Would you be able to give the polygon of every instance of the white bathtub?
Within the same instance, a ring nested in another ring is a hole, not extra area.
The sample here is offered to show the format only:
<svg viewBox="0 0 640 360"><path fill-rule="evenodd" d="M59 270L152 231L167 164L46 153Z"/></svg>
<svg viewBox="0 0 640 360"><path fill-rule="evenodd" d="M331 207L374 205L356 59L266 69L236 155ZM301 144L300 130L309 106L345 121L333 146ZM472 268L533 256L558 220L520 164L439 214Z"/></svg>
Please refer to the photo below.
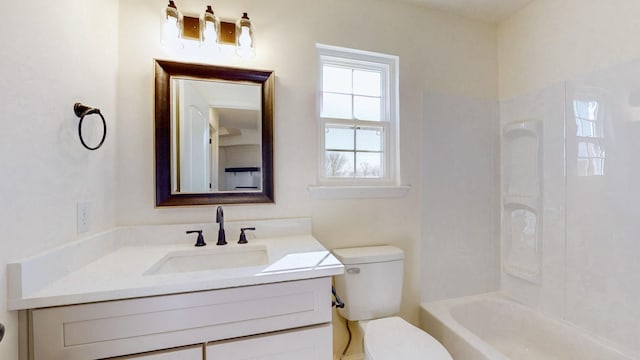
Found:
<svg viewBox="0 0 640 360"><path fill-rule="evenodd" d="M638 355L626 355L611 344L588 334L569 323L548 317L508 298L498 292L474 296L421 304L420 319L423 328L442 343L456 360L545 360L549 359L568 360L628 360L640 358Z"/></svg>

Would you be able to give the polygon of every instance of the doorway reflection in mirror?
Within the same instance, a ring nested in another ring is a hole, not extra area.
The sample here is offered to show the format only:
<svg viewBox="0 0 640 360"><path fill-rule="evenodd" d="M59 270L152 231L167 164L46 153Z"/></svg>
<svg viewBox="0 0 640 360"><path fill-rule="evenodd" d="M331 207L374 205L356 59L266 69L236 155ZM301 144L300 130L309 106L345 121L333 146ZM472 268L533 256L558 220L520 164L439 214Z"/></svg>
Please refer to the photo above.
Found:
<svg viewBox="0 0 640 360"><path fill-rule="evenodd" d="M260 191L262 180L261 166L262 162L262 141L261 86L256 84L219 81L206 81L176 77L172 81L171 137L172 145L172 193L194 193L246 191Z"/></svg>

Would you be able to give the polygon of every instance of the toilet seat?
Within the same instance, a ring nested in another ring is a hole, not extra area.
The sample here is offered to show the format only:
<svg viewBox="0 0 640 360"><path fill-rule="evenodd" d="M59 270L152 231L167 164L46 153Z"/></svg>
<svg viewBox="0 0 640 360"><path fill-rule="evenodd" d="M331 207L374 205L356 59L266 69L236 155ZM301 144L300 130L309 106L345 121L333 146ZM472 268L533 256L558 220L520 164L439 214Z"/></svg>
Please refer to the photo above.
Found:
<svg viewBox="0 0 640 360"><path fill-rule="evenodd" d="M408 360L453 360L445 348L435 339L427 333L398 317L390 317L388 318L378 319L369 321L366 325L364 337L364 342L365 360L393 360L397 359Z"/></svg>

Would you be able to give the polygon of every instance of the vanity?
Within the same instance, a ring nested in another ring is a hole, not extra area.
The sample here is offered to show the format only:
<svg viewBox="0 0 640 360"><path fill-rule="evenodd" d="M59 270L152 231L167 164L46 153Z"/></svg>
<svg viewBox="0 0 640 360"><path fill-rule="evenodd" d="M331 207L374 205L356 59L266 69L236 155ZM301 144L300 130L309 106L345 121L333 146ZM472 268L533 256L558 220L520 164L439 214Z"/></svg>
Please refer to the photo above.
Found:
<svg viewBox="0 0 640 360"><path fill-rule="evenodd" d="M238 359L332 359L331 301L331 277L343 273L343 265L312 236L310 218L226 223L228 246L215 246L216 223L124 227L114 229L8 265L8 306L10 310L20 310L21 359L143 359L147 360ZM209 246L194 248L195 239L184 232L195 229L202 230ZM256 226L256 231L248 235L248 244L235 243L241 227Z"/></svg>
<svg viewBox="0 0 640 360"><path fill-rule="evenodd" d="M75 241L55 249L7 264L8 309L20 311L20 360L140 359L149 360L243 359L282 360L332 360L332 276L344 273L343 265L311 235L311 219L296 219L226 222L228 245L216 246L217 223L120 227ZM237 204L274 203L273 148L273 116L275 77L274 72L155 60L155 207ZM240 229L254 229L243 243L238 243ZM194 232L204 234L197 241Z"/></svg>

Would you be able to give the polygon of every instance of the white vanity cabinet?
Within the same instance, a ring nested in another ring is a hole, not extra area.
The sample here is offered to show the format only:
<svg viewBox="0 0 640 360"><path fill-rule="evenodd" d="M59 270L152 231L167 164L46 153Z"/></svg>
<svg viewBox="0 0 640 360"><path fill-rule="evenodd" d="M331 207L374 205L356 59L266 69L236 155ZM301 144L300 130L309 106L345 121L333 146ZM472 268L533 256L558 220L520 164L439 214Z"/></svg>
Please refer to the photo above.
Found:
<svg viewBox="0 0 640 360"><path fill-rule="evenodd" d="M80 360L116 357L145 360L202 359L212 360L221 359L229 360L240 359L279 360L294 359L327 360L332 358L331 303L331 276L302 280L168 295L63 306L28 310L29 360ZM168 349L162 353L153 351Z"/></svg>

